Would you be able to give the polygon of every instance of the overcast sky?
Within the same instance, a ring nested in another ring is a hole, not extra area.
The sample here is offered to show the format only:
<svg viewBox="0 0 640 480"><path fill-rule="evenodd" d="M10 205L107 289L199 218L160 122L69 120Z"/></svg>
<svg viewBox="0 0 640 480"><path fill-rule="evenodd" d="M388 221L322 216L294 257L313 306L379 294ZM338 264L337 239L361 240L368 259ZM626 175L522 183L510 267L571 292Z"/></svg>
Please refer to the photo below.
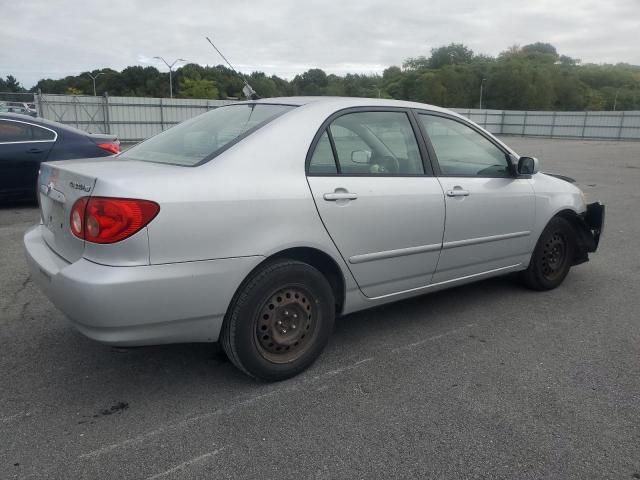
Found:
<svg viewBox="0 0 640 480"><path fill-rule="evenodd" d="M55 78L103 67L119 70L129 65L153 65L166 72L166 66L151 57L159 55L170 61L180 57L199 64L218 64L222 61L204 38L209 35L236 67L245 72L258 70L288 78L315 66L336 74L380 72L389 65L400 65L409 56L428 55L431 48L453 42L464 43L478 53L496 55L511 45L540 41L553 43L560 53L597 63L629 62L640 65L640 0L482 0L321 0L220 1L214 0L0 0L0 76L14 74L24 86L30 87L40 78Z"/></svg>

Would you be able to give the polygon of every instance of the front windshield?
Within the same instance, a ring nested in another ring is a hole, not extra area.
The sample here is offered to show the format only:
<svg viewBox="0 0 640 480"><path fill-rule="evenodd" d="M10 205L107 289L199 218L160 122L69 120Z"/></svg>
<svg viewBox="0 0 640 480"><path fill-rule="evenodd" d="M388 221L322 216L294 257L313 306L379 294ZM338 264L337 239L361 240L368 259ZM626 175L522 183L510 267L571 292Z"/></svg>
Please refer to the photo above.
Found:
<svg viewBox="0 0 640 480"><path fill-rule="evenodd" d="M259 128L280 115L296 107L284 105L256 104L239 104L221 107L186 121L135 146L120 155L122 158L187 166L194 166L212 157L223 148L250 130Z"/></svg>

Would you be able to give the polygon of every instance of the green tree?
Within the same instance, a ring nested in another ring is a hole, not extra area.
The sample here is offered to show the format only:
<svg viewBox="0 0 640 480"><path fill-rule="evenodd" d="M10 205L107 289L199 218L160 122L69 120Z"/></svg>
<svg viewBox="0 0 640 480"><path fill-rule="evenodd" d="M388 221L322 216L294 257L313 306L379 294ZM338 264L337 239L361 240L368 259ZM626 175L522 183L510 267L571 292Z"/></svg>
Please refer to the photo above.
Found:
<svg viewBox="0 0 640 480"><path fill-rule="evenodd" d="M13 75L8 75L5 80L1 86L3 91L15 93L20 93L26 91L20 84L17 80Z"/></svg>
<svg viewBox="0 0 640 480"><path fill-rule="evenodd" d="M219 93L213 80L198 78L189 78L184 76L180 78L179 85L179 92L178 96L182 98L217 99Z"/></svg>
<svg viewBox="0 0 640 480"><path fill-rule="evenodd" d="M625 64L609 65L581 64L580 60L561 54L552 44L537 42L523 46L513 45L495 57L474 54L472 50L460 43L454 43L432 49L429 56L420 55L406 59L401 68L397 66L388 67L381 75L348 74L341 76L313 68L297 75L290 81L274 75L268 76L261 72L254 72L246 78L261 97L300 95L327 95L393 98L420 101L448 107L474 108L478 106L480 85L483 84L483 106L499 109L581 110L626 109L640 109L640 66ZM243 77L223 65L211 66L187 64L174 71L174 89L179 96L218 98L242 98ZM112 95L161 97L169 94L169 75L152 67L132 66L118 72L108 69L96 70L90 73L105 72L96 81L97 90ZM92 92L92 79L86 73L59 79L41 79L31 91L41 90L46 93L63 93L70 91L88 94ZM22 88L13 76L0 79L0 90L18 90Z"/></svg>

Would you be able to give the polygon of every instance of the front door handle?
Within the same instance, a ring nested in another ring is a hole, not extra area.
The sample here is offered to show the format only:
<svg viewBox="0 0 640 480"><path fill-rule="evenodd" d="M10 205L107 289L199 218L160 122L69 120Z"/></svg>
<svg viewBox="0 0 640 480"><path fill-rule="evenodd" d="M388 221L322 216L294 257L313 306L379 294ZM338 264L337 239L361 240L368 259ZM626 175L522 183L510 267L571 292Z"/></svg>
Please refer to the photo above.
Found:
<svg viewBox="0 0 640 480"><path fill-rule="evenodd" d="M356 193L352 193L345 191L337 191L330 193L325 193L323 196L324 200L328 201L351 200L356 200L358 197Z"/></svg>
<svg viewBox="0 0 640 480"><path fill-rule="evenodd" d="M453 189L446 191L446 195L450 197L456 197L469 196L470 192L466 190L462 189L463 188L459 186L455 186Z"/></svg>
<svg viewBox="0 0 640 480"><path fill-rule="evenodd" d="M37 148L31 148L27 150L27 153L35 154L44 152L42 151L44 150Z"/></svg>

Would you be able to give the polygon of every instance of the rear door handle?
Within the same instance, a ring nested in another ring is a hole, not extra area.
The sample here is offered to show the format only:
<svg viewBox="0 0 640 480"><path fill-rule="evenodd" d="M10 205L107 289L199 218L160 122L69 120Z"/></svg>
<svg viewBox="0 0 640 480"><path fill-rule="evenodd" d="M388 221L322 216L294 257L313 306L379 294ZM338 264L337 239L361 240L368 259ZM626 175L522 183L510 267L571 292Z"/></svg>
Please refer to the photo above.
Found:
<svg viewBox="0 0 640 480"><path fill-rule="evenodd" d="M331 193L325 193L323 196L324 200L328 201L349 200L356 200L358 197L356 193L344 192L335 192Z"/></svg>
<svg viewBox="0 0 640 480"><path fill-rule="evenodd" d="M461 188L461 187L457 186L453 189L451 190L447 190L446 195L450 197L454 197L469 196L470 192Z"/></svg>
<svg viewBox="0 0 640 480"><path fill-rule="evenodd" d="M42 153L43 151L42 149L36 148L31 148L27 150L27 153L37 154L38 153Z"/></svg>

